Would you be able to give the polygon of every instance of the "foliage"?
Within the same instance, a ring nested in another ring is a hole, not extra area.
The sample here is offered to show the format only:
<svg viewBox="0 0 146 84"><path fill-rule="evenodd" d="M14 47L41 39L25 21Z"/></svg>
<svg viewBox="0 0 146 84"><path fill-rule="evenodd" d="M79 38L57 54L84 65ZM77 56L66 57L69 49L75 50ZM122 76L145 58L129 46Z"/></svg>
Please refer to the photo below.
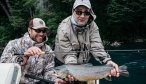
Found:
<svg viewBox="0 0 146 84"><path fill-rule="evenodd" d="M143 23L146 19L146 15L145 17L146 11L146 0L112 0L110 4L108 5L107 10L107 15L108 19L107 20L108 24L108 28L110 28L106 30L110 32L106 35L112 37L116 37L111 39L112 40L126 40L127 42L127 38L132 38L128 40L139 38L144 38L146 34L144 34L146 33L141 31L146 29L144 29L144 27L145 23ZM144 26L141 26L142 25Z"/></svg>
<svg viewBox="0 0 146 84"><path fill-rule="evenodd" d="M47 42L51 45L53 45L55 40L56 32L57 34L57 29L59 24L62 20L70 15L71 15L72 6L72 2L74 1L71 0L50 0L51 5L49 7L51 8L49 8L47 13L46 18L43 18L47 20L47 22L49 29L48 34L49 42Z"/></svg>
<svg viewBox="0 0 146 84"><path fill-rule="evenodd" d="M49 41L47 42L51 45L54 43L55 37L57 30L58 26L61 21L72 13L72 8L74 0L10 0L12 1L7 0L7 2L5 1L0 1L1 2L0 6L0 10L4 11L0 15L0 34L1 32L0 40L0 44L1 44L5 45L9 40L20 37L26 32L27 26L27 21L34 17L39 17L43 19L46 23L49 28L48 33ZM97 16L96 22L100 30L100 33L103 40L116 41L133 41L134 39L141 38L145 38L146 36L145 29L146 31L146 4L146 0L90 0L92 5L93 10ZM4 10L3 8L5 8L5 11Z"/></svg>

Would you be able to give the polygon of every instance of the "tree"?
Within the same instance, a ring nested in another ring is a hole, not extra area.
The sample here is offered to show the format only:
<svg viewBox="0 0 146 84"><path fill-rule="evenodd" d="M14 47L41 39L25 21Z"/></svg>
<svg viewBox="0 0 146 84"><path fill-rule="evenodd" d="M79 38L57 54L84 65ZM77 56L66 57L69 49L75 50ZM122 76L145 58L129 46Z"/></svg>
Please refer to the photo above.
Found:
<svg viewBox="0 0 146 84"><path fill-rule="evenodd" d="M140 29L138 29L143 27L140 25L145 25L146 15L145 17L146 11L146 0L111 0L111 3L108 5L107 10L107 14L108 20L107 18L108 26L109 26L107 30L108 32L110 29L110 33L106 36L115 37L110 39L119 40L127 40L127 38L133 38L129 40L131 40L139 38L139 37L144 38L144 32L142 33Z"/></svg>
<svg viewBox="0 0 146 84"><path fill-rule="evenodd" d="M2 8L5 14L8 18L10 17L10 13L9 9L10 5L9 4L9 0L5 0L7 1L2 1L4 2L0 1L0 5ZM4 5L5 4L7 5Z"/></svg>

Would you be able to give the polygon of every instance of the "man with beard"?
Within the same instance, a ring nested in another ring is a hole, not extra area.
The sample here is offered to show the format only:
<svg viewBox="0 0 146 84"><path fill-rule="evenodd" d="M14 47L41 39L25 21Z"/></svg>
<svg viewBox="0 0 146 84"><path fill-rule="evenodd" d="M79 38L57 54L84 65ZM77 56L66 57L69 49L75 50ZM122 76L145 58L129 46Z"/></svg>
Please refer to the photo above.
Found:
<svg viewBox="0 0 146 84"><path fill-rule="evenodd" d="M64 83L64 81L60 79L57 78L54 74L55 74L54 65L54 59L55 55L51 53L52 54L45 54L42 52L49 51L47 52L52 52L52 50L49 45L46 44L47 40L48 40L47 35L47 28L49 27L46 27L45 23L42 19L38 18L32 18L34 19L30 20L28 27L28 32L25 33L24 36L18 39L13 40L8 43L4 50L2 54L1 59L0 61L3 63L18 63L21 65L22 73L21 79L20 83L25 84L35 84L38 82L40 84L42 83L38 80L27 77L25 77L26 74L31 76L32 75L36 77L38 77L47 80L54 81L55 83L56 84L60 84Z"/></svg>

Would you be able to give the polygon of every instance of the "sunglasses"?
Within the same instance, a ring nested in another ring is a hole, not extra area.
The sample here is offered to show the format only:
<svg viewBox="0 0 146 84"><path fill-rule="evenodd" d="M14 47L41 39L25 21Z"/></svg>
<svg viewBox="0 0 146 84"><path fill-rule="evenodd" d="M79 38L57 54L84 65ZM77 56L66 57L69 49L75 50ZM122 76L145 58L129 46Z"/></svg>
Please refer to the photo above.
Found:
<svg viewBox="0 0 146 84"><path fill-rule="evenodd" d="M40 32L45 33L48 31L45 29L35 29L31 28L37 33L42 33Z"/></svg>
<svg viewBox="0 0 146 84"><path fill-rule="evenodd" d="M77 15L81 15L84 14L85 16L89 16L90 14L90 12L88 11L75 11Z"/></svg>

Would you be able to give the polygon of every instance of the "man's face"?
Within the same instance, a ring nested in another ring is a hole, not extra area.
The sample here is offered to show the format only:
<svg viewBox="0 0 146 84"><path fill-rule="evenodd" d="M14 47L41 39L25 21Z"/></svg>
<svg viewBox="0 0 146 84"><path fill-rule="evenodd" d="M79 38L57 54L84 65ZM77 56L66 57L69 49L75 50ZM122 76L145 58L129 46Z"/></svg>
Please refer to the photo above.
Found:
<svg viewBox="0 0 146 84"><path fill-rule="evenodd" d="M74 18L78 25L83 26L87 23L90 15L89 9L87 7L83 6L79 6L73 10L73 14Z"/></svg>
<svg viewBox="0 0 146 84"><path fill-rule="evenodd" d="M43 42L44 41L47 34L46 32L46 28L42 28L38 29L29 28L28 31L29 34L31 39L39 43Z"/></svg>

